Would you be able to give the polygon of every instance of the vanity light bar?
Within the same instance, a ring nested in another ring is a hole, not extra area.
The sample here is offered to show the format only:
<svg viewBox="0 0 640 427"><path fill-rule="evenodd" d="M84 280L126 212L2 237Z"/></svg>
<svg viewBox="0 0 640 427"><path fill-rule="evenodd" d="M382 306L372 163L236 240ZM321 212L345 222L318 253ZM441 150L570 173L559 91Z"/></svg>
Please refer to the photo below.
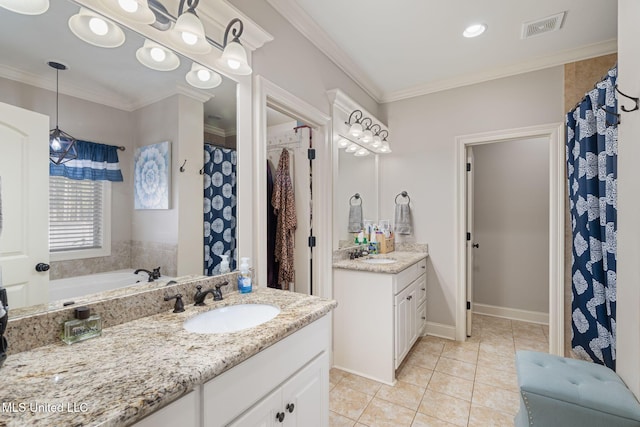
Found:
<svg viewBox="0 0 640 427"><path fill-rule="evenodd" d="M361 110L353 110L345 124L349 127L346 135L339 134L340 138L337 142L338 148L345 148L347 152L353 153L357 156L364 156L370 153L379 154L391 153L391 149L387 140L388 136L388 131L379 124L373 122L373 118L365 117Z"/></svg>

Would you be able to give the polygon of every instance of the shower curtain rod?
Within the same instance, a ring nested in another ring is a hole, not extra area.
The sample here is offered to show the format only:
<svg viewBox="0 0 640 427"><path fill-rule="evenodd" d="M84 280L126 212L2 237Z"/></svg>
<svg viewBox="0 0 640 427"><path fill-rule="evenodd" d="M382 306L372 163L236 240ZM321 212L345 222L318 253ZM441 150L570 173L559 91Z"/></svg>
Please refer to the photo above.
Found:
<svg viewBox="0 0 640 427"><path fill-rule="evenodd" d="M583 97L578 101L570 111L574 110L584 101L588 94L590 92L594 89L596 89L598 84L599 84L608 78L609 75L607 70L607 73L593 85L591 89L587 90ZM613 69L613 68L617 67L617 62L616 62L609 70Z"/></svg>

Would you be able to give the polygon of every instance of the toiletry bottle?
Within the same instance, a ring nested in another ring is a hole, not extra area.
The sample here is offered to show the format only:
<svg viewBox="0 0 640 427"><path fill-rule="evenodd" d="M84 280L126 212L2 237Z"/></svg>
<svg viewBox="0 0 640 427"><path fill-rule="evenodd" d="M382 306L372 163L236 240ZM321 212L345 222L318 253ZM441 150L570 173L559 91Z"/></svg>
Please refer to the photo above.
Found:
<svg viewBox="0 0 640 427"><path fill-rule="evenodd" d="M90 308L84 306L76 308L74 312L75 319L65 322L61 338L66 344L71 344L100 336L102 331L102 318L98 315L91 315Z"/></svg>
<svg viewBox="0 0 640 427"><path fill-rule="evenodd" d="M252 273L249 269L249 262L250 258L246 257L241 258L240 272L238 278L238 289L240 293L250 293L252 290Z"/></svg>
<svg viewBox="0 0 640 427"><path fill-rule="evenodd" d="M220 264L220 273L222 274L229 273L230 271L228 257L229 259L229 255L226 255L224 254L219 256L223 259L222 260Z"/></svg>

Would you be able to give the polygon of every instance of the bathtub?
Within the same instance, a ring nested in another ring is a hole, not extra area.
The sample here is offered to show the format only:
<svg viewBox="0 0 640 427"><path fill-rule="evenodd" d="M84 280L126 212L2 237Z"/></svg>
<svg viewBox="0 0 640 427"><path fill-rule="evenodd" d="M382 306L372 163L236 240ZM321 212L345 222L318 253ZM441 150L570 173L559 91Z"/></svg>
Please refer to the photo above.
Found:
<svg viewBox="0 0 640 427"><path fill-rule="evenodd" d="M49 300L52 301L66 300L129 286L133 285L140 282L148 282L148 274L144 272L138 274L134 274L135 269L124 269L109 272L52 280L49 283ZM173 278L163 276L157 281L167 281Z"/></svg>

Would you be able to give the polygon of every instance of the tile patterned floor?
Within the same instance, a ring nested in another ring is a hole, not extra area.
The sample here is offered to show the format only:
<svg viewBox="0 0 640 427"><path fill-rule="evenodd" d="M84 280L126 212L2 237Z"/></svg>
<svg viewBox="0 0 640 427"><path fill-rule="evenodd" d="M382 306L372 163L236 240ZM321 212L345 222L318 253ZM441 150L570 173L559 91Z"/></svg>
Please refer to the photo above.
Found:
<svg viewBox="0 0 640 427"><path fill-rule="evenodd" d="M473 337L462 343L434 337L423 337L414 346L397 373L397 383L393 387L332 368L330 379L330 425L337 427L375 427L379 426L400 427L444 427L461 426L466 427L513 426L513 420L519 406L519 398L514 359L516 349L548 351L548 327L540 325L486 316L474 315Z"/></svg>

